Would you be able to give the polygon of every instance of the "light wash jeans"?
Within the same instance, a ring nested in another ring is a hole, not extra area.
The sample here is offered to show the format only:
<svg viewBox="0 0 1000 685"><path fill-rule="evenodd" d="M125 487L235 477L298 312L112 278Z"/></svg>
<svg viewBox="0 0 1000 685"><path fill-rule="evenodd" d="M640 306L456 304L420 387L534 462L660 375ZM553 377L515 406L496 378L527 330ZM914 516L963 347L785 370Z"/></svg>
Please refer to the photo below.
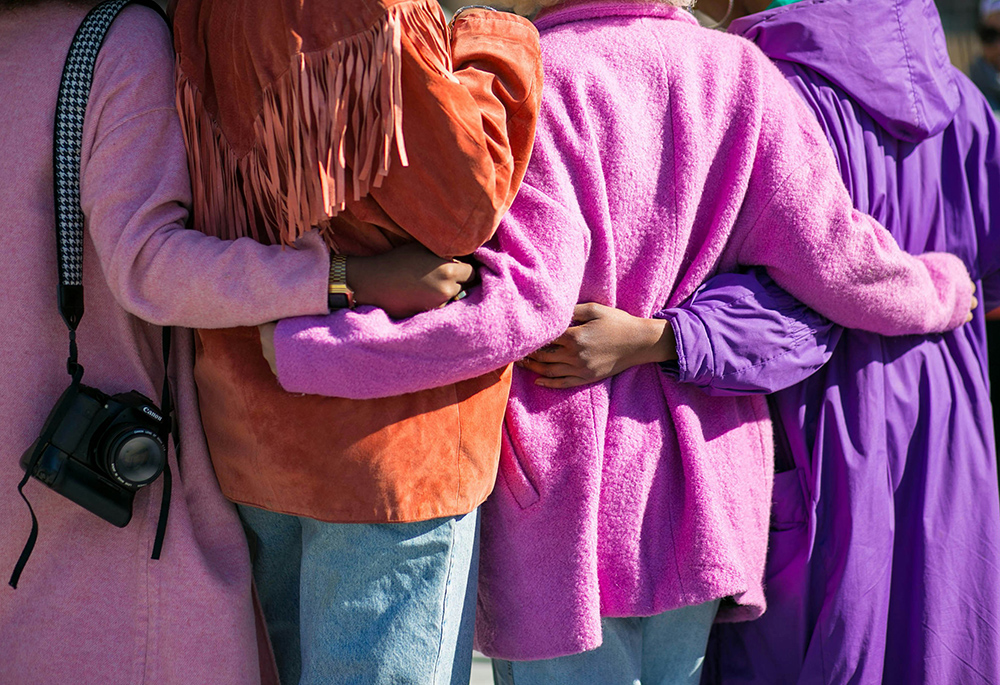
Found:
<svg viewBox="0 0 1000 685"><path fill-rule="evenodd" d="M719 601L685 607L650 617L634 618L602 618L603 643L597 649L574 655L536 661L517 661L493 660L494 683L500 685L698 685L710 630L719 607Z"/></svg>
<svg viewBox="0 0 1000 685"><path fill-rule="evenodd" d="M464 516L401 524L334 524L242 506L238 507L250 538L254 575L283 685L383 685L467 685L470 677L478 560L479 510Z"/></svg>

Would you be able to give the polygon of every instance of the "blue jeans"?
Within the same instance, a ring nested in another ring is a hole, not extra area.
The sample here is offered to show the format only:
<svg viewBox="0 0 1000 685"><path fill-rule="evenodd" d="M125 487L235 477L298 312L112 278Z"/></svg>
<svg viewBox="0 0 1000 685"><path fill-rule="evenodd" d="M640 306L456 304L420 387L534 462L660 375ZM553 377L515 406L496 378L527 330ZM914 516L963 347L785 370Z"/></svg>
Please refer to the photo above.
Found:
<svg viewBox="0 0 1000 685"><path fill-rule="evenodd" d="M634 618L602 618L602 645L595 650L573 655L537 661L518 661L492 660L495 685L661 685L698 685L710 630L720 603L716 600L704 604L685 607L650 617Z"/></svg>
<svg viewBox="0 0 1000 685"><path fill-rule="evenodd" d="M402 524L334 524L242 506L238 507L250 539L256 584L283 685L359 684L467 685L470 676L478 559L479 510L461 517Z"/></svg>

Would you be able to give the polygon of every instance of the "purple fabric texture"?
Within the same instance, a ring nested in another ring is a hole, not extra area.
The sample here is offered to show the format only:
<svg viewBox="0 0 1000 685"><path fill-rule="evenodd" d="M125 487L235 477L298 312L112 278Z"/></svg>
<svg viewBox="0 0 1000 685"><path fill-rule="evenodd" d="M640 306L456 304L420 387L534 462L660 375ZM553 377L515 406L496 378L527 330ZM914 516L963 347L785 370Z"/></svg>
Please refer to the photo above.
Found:
<svg viewBox="0 0 1000 685"><path fill-rule="evenodd" d="M697 385L710 395L736 395L771 393L788 387L810 376L830 358L843 329L797 300L774 282L764 269L755 268L746 273L721 274L706 281L691 298L680 306L658 312L654 317L666 319L671 325L676 339L677 362L665 365L679 382Z"/></svg>
<svg viewBox="0 0 1000 685"><path fill-rule="evenodd" d="M1000 682L1000 522L993 427L987 385L984 313L1000 304L1000 132L986 102L970 82L949 65L938 14L929 0L809 0L736 21L731 30L752 39L770 56L821 121L856 206L883 222L903 248L911 252L946 251L961 256L978 285L981 303L973 322L943 336L886 338L854 330L843 331L829 362L814 376L771 397L779 460L792 469L776 475L766 583L768 610L760 620L749 624L716 626L705 672L706 683L944 684ZM781 353L794 343L809 357L831 343L828 332L817 329L816 346L794 332L814 326L815 314L786 303L781 312L801 325L773 326L777 313L753 309L770 304L745 298L736 312L723 308L700 313L696 307L674 319L690 380L712 390L730 370L766 358L749 393L795 381L795 369ZM697 298L726 299L733 283L712 283ZM766 290L780 307L783 296L768 284ZM800 379L812 373L812 363L802 363ZM743 336L754 341L753 351L741 348ZM720 326L725 332L706 335L704 330Z"/></svg>
<svg viewBox="0 0 1000 685"><path fill-rule="evenodd" d="M948 255L907 256L881 227L852 209L827 142L812 115L770 62L745 40L700 28L686 11L660 3L595 3L559 8L538 19L546 74L541 120L525 183L494 241L481 251L483 288L465 300L397 323L372 309L284 321L275 333L279 380L288 391L362 397L451 383L514 360L569 324L574 302L596 301L644 317L683 301L714 273L761 264L787 290L836 321L887 333L943 331L964 319L972 287L961 261ZM532 374L515 369L496 490L484 507L476 642L485 653L510 659L543 658L589 650L601 644L601 616L640 616L729 596L722 620L752 619L761 613L772 470L770 429L763 397L710 397L696 387L680 385L649 364L583 388L562 392L535 386Z"/></svg>

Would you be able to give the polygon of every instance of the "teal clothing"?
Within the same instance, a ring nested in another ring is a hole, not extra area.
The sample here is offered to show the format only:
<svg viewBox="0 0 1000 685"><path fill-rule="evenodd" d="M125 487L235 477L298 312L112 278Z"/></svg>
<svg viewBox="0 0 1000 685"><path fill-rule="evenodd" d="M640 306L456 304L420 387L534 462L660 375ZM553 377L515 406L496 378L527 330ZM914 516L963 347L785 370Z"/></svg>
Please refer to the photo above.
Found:
<svg viewBox="0 0 1000 685"><path fill-rule="evenodd" d="M802 0L774 0L766 9L765 11L776 8L796 3Z"/></svg>

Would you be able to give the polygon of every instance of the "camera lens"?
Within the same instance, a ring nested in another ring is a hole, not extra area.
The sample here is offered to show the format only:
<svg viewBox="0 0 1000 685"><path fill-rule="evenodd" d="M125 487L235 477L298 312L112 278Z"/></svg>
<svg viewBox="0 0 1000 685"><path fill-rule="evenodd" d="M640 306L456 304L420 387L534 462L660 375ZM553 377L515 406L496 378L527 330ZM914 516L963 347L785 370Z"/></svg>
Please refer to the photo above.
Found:
<svg viewBox="0 0 1000 685"><path fill-rule="evenodd" d="M166 458L166 450L159 436L145 428L131 428L115 436L107 443L108 447L103 456L105 468L111 475L124 484L134 487L145 485L156 479L164 469Z"/></svg>

